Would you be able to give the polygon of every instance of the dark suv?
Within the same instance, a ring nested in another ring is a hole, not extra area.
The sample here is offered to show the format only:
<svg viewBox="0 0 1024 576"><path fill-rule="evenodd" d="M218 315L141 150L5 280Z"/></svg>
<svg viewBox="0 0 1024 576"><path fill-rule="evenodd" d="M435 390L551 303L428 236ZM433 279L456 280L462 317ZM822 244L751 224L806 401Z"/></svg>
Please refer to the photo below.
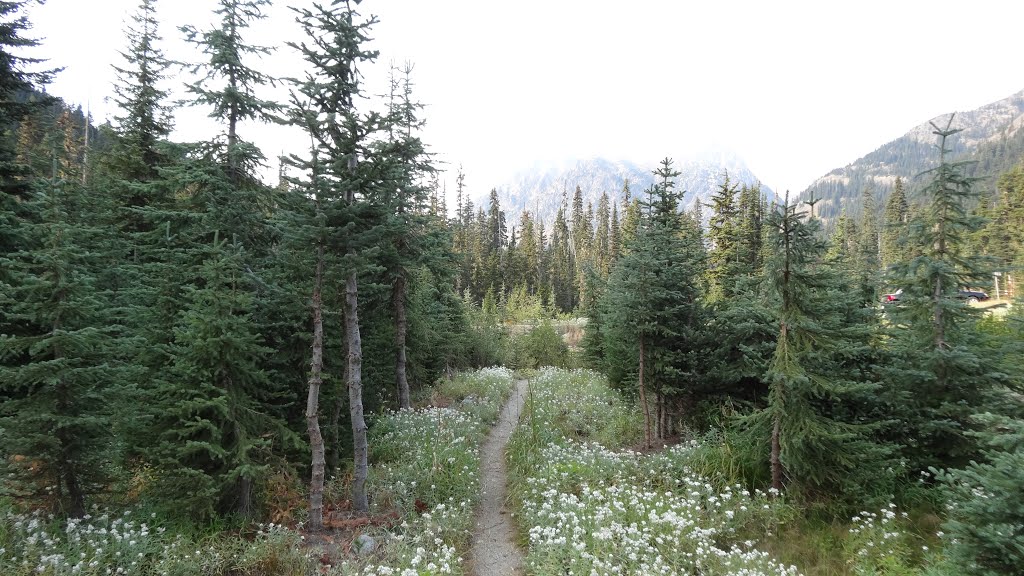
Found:
<svg viewBox="0 0 1024 576"><path fill-rule="evenodd" d="M980 301L984 301L990 299L987 293L979 291L963 289L958 291L957 298L966 300L969 303L975 303Z"/></svg>
<svg viewBox="0 0 1024 576"><path fill-rule="evenodd" d="M981 301L989 300L988 294L982 291L963 289L958 291L957 298L965 300L969 303L975 303ZM903 291L902 288L892 293L883 295L882 300L884 302L894 302L900 300Z"/></svg>

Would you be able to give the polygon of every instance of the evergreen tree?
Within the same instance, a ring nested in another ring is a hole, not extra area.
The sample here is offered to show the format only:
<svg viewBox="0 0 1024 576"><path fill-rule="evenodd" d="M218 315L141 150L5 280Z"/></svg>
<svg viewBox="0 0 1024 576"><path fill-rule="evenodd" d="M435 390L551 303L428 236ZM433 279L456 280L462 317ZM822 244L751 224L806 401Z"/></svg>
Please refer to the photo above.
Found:
<svg viewBox="0 0 1024 576"><path fill-rule="evenodd" d="M984 460L972 462L964 469L941 474L940 479L946 482L950 498L948 521L942 528L946 535L948 561L951 571L974 576L998 576L1018 573L1024 561L1024 510L1020 496L1024 466L1024 421L987 414L979 417L979 423L991 430L983 436L987 445L984 451Z"/></svg>
<svg viewBox="0 0 1024 576"><path fill-rule="evenodd" d="M0 430L4 434L3 462L18 467L9 477L22 495L37 499L45 496L45 487L52 485L58 510L76 517L84 514L86 496L96 491L108 470L103 463L114 459L111 410L120 400L119 385L129 376L114 358L119 344L116 334L100 323L102 304L95 286L96 252L90 249L102 235L89 212L87 198L78 178L68 178L67 167L75 161L66 157L57 133L51 133L52 165L50 177L34 179L15 232L24 240L23 248L4 255L5 294L11 300L4 303L0 339L0 411ZM30 459L18 466L18 458Z"/></svg>
<svg viewBox="0 0 1024 576"><path fill-rule="evenodd" d="M881 240L881 265L886 268L903 261L907 253L904 241L909 210L904 184L902 178L897 177L887 200L883 220L883 230Z"/></svg>
<svg viewBox="0 0 1024 576"><path fill-rule="evenodd" d="M993 257L999 270L1008 271L1018 268L1024 263L1024 240L1018 232L1024 228L1024 164L1020 164L999 177L996 187L997 197L990 210L990 219L984 228L987 238L985 253Z"/></svg>
<svg viewBox="0 0 1024 576"><path fill-rule="evenodd" d="M262 367L270 350L264 346L252 323L253 303L244 272L242 247L215 238L200 271L200 286L188 289L187 302L174 336L174 364L171 369L176 386L164 388L161 399L161 409L157 418L161 430L158 461L163 469L161 492L178 506L184 505L198 518L209 518L218 513L235 511L245 517L254 514L253 490L266 477L271 436L287 442L292 436L283 422L268 412L267 407L281 391L268 377Z"/></svg>
<svg viewBox="0 0 1024 576"><path fill-rule="evenodd" d="M873 384L848 376L837 361L853 343L837 311L836 303L845 300L836 288L836 282L819 263L824 245L817 239L817 220L806 222L795 205L787 203L770 215L767 223L772 227L775 256L767 266L776 309L778 332L775 349L764 377L769 387L767 406L742 419L755 436L769 439L769 464L772 488L782 491L786 484L794 484L805 496L840 486L857 486L852 480L858 460L878 461L882 454L867 440L870 429L849 419L837 408L869 393L875 388Z"/></svg>
<svg viewBox="0 0 1024 576"><path fill-rule="evenodd" d="M11 269L5 260L11 254L28 247L23 228L19 224L21 219L31 217L29 211L32 204L27 201L32 194L32 172L29 166L35 158L29 154L19 154L19 148L8 135L18 130L27 131L33 121L31 115L52 105L52 99L38 94L35 90L49 81L52 72L31 72L26 68L40 61L16 52L39 45L37 41L23 36L31 25L24 11L29 0L0 2L0 136L0 231L0 333L11 333L17 329L7 315L8 306L14 303L10 297ZM50 154L43 154L39 159L45 163Z"/></svg>
<svg viewBox="0 0 1024 576"><path fill-rule="evenodd" d="M708 267L709 303L727 299L733 294L733 285L740 266L738 244L739 239L736 201L737 185L731 183L727 172L711 199L712 212L708 225L708 239L710 246Z"/></svg>
<svg viewBox="0 0 1024 576"><path fill-rule="evenodd" d="M219 7L213 11L220 19L220 25L212 30L200 31L191 25L182 27L188 41L201 49L209 58L208 62L193 67L193 72L201 72L203 78L187 87L195 98L195 104L212 107L210 115L225 124L226 149L225 154L229 175L233 184L237 187L241 180L250 176L256 163L265 158L252 145L242 140L238 133L238 123L250 120L275 121L282 106L276 102L259 98L256 94L257 88L274 83L269 76L247 65L243 60L249 56L259 57L274 52L270 47L246 44L242 35L251 22L264 19L263 8L270 5L270 0L219 0Z"/></svg>
<svg viewBox="0 0 1024 576"><path fill-rule="evenodd" d="M200 190L193 194L193 200L201 203L197 211L205 212L206 238L215 229L225 237L238 237L250 251L255 252L268 242L263 219L273 208L273 189L260 182L258 170L266 158L257 147L240 136L238 124L249 121L274 122L282 106L276 102L258 97L256 92L275 82L271 78L246 63L247 57L259 57L272 53L270 48L246 43L243 34L252 22L264 19L263 8L269 5L269 0L221 0L214 12L220 19L219 25L211 30L201 31L191 26L182 27L187 40L196 46L208 57L208 61L192 66L193 72L200 74L200 79L187 87L193 98L192 104L211 108L209 116L223 124L223 138L197 146L195 156L211 165L200 171L200 182L184 182L184 188ZM224 180L211 186L210 180Z"/></svg>
<svg viewBox="0 0 1024 576"><path fill-rule="evenodd" d="M919 248L921 253L895 269L903 294L898 306L890 307L891 325L895 328L894 349L901 361L895 363L890 379L899 383L901 415L906 424L905 437L913 439L906 447L906 454L918 469L930 466L941 467L962 464L975 455L976 444L967 433L972 430L971 415L984 410L1001 378L994 358L988 358L991 352L978 345L974 311L957 298L959 289L987 279L989 275L975 255L965 254L962 249L969 233L975 229L977 223L965 213L964 203L973 195L970 179L964 175L965 162L949 162L949 138L960 130L951 129L952 115L944 128L932 124L939 141L940 165L926 173L932 177L922 192L926 200L921 212L909 224L908 243Z"/></svg>
<svg viewBox="0 0 1024 576"><path fill-rule="evenodd" d="M599 200L596 215L597 222L596 227L594 245L594 260L596 267L603 277L607 277L610 269L611 261L610 215L609 199L608 194L604 191Z"/></svg>
<svg viewBox="0 0 1024 576"><path fill-rule="evenodd" d="M761 258L762 254L763 225L765 205L760 190L760 185L749 186L745 184L740 187L738 205L737 244L739 261L743 270L749 275L756 275L760 273L763 263Z"/></svg>
<svg viewBox="0 0 1024 576"><path fill-rule="evenodd" d="M626 252L631 242L635 240L640 223L641 215L641 211L639 199L630 197L628 182L624 186L624 195L621 225L621 239L622 253Z"/></svg>
<svg viewBox="0 0 1024 576"><path fill-rule="evenodd" d="M334 5L329 8L297 9L305 37L317 40L310 43L302 42L293 45L311 68L304 80L296 82L297 98L302 104L295 113L309 134L323 161L323 170L316 185L323 195L323 208L329 231L328 248L338 253L346 270L344 308L345 340L348 346L347 381L354 453L354 474L352 486L353 510L365 514L368 510L366 483L368 468L367 426L364 415L362 366L363 357L359 315L358 276L368 265L365 252L373 246L379 233L379 203L375 203L379 158L368 144L370 135L376 131L380 123L377 116L362 117L355 108L355 99L361 95L359 64L374 61L378 53L362 47L376 18L363 19L349 6Z"/></svg>
<svg viewBox="0 0 1024 576"><path fill-rule="evenodd" d="M521 255L523 280L529 294L537 294L540 283L540 259L543 246L538 244L538 232L535 228L530 212L523 210L520 219L520 240L518 244L518 250Z"/></svg>
<svg viewBox="0 0 1024 576"><path fill-rule="evenodd" d="M121 112L114 119L119 138L115 145L115 151L107 157L117 173L129 182L147 182L158 178L157 169L167 161L166 153L161 148L161 142L171 131L171 114L167 103L168 91L160 86L165 79L170 63L158 45L160 41L156 11L156 0L142 0L125 31L128 42L127 51L121 53L125 64L113 67L119 79L114 88L114 100ZM122 203L130 208L150 205L152 192L148 187L128 186ZM137 230L142 226L138 224L131 229Z"/></svg>
<svg viewBox="0 0 1024 576"><path fill-rule="evenodd" d="M578 303L578 291L576 281L576 266L573 242L569 226L565 218L564 201L563 206L557 211L552 231L550 253L551 251L551 280L554 309L566 312L574 310Z"/></svg>
<svg viewBox="0 0 1024 576"><path fill-rule="evenodd" d="M609 228L608 266L608 273L621 254L622 248L622 241L617 204L612 204Z"/></svg>
<svg viewBox="0 0 1024 576"><path fill-rule="evenodd" d="M396 396L400 408L411 408L407 353L409 283L417 268L439 260L439 251L447 240L443 241L436 235L437 227L429 224L435 220L429 216L427 208L429 178L434 171L424 145L416 133L421 129L423 122L417 118L417 111L423 106L412 100L411 64L407 64L401 71L401 79L392 68L391 99L388 118L389 137L381 152L385 169L382 201L387 205L387 215L381 231L385 238L379 260L384 264L387 281L391 287L390 300L394 333Z"/></svg>
<svg viewBox="0 0 1024 576"><path fill-rule="evenodd" d="M691 356L697 340L694 333L701 322L696 295L694 242L687 242L686 222L678 210L680 194L674 188L674 178L680 174L672 169L672 161L666 157L655 174L661 179L648 193L649 200L643 205L643 215L635 237L613 271L601 308L604 318L599 322L606 335L604 352L609 362L619 362L631 355L633 359L630 367L610 366L611 373L625 376L636 373L639 398L644 415L645 443L649 445L664 430L659 415L664 409L664 402L655 402L656 416L652 418L648 393L653 392L659 400L686 390L694 375Z"/></svg>
<svg viewBox="0 0 1024 576"><path fill-rule="evenodd" d="M862 210L860 222L857 232L857 252L855 261L856 283L865 303L875 302L877 294L876 280L880 267L880 240L876 214L877 209L871 187L865 187L862 196Z"/></svg>

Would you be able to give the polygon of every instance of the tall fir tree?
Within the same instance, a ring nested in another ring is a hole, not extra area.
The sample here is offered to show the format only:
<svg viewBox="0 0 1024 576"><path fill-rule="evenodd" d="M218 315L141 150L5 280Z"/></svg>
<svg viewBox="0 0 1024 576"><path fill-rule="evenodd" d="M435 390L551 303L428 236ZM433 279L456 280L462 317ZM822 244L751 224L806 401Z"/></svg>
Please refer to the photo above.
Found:
<svg viewBox="0 0 1024 576"><path fill-rule="evenodd" d="M243 265L245 258L240 244L229 244L216 235L199 270L200 285L187 289L185 306L174 335L172 377L177 386L166 386L161 394L161 412L155 417L161 431L157 452L161 473L161 493L180 507L184 502L196 518L209 519L219 514L235 513L248 518L255 513L254 490L267 476L272 437L286 443L294 437L281 419L268 411L276 396L283 394L281 386L270 381L263 367L269 352L252 322L253 300Z"/></svg>
<svg viewBox="0 0 1024 576"><path fill-rule="evenodd" d="M379 179L379 156L370 145L370 136L380 129L381 120L375 113L363 117L356 108L355 101L362 93L358 66L375 60L379 53L365 47L370 29L377 21L374 16L364 20L350 5L335 4L329 7L318 6L296 10L305 37L316 40L294 44L309 66L308 76L296 82L296 98L304 103L296 113L322 158L322 171L316 185L323 195L323 209L329 230L328 249L337 252L345 269L344 319L346 344L348 348L346 373L353 444L353 467L352 500L355 512L365 514L368 510L367 488L368 462L367 426L364 411L362 336L359 318L359 276L369 265L365 254L378 241L380 220Z"/></svg>
<svg viewBox="0 0 1024 576"><path fill-rule="evenodd" d="M712 211L708 224L707 238L710 245L708 268L708 280L709 284L708 301L713 302L728 299L734 293L733 284L740 268L738 243L740 239L738 228L738 210L736 206L736 197L738 185L730 182L729 175L725 173L722 180L711 199L710 207Z"/></svg>
<svg viewBox="0 0 1024 576"><path fill-rule="evenodd" d="M672 168L672 161L666 157L655 174L660 180L649 190L635 238L627 246L627 250L614 269L601 305L601 326L606 336L603 352L610 372L620 377L636 376L638 396L644 416L645 444L650 445L664 430L659 416L664 408L662 398L686 391L686 383L694 377L690 354L696 342L695 331L701 323L696 289L695 242L688 243L685 218L678 210L681 193L675 190L675 178L680 174ZM650 413L653 400L655 414Z"/></svg>
<svg viewBox="0 0 1024 576"><path fill-rule="evenodd" d="M876 212L877 208L872 187L865 187L862 194L862 212L857 232L856 281L864 303L874 302L877 295L877 280L881 265L880 256L880 235Z"/></svg>
<svg viewBox="0 0 1024 576"><path fill-rule="evenodd" d="M423 107L412 99L412 65L407 63L401 70L392 67L391 96L387 120L389 136L381 151L385 171L382 201L386 204L388 213L383 224L382 232L385 238L379 260L384 264L387 281L391 285L390 304L394 335L396 395L398 407L411 408L407 357L409 324L408 305L410 289L409 284L415 277L417 268L430 265L436 269L442 243L437 235L427 208L430 178L434 172L429 155L418 133L424 124L416 114Z"/></svg>
<svg viewBox="0 0 1024 576"><path fill-rule="evenodd" d="M965 204L973 195L972 180L965 175L966 161L950 162L950 138L960 130L952 128L952 115L944 127L933 124L940 154L940 165L925 173L931 177L923 191L924 203L920 212L910 221L907 242L918 254L894 270L904 293L897 306L889 306L895 353L901 361L894 364L890 378L897 384L903 399L896 401L904 411L900 418L906 423L905 437L913 439L905 445L905 454L915 468L955 466L976 457L977 442L969 433L974 427L971 416L992 407L992 395L1003 379L992 351L978 345L978 334L974 327L977 313L958 298L958 290L989 278L989 272L978 257L962 251L968 236L979 224L966 213Z"/></svg>
<svg viewBox="0 0 1024 576"><path fill-rule="evenodd" d="M892 190L887 198L883 218L883 228L880 245L881 265L886 268L903 261L907 254L905 243L906 227L909 215L909 207L906 195L905 186L902 178L897 177Z"/></svg>
<svg viewBox="0 0 1024 576"><path fill-rule="evenodd" d="M182 187L193 191L194 210L204 212L206 239L214 229L226 238L237 237L254 256L268 244L265 216L273 210L274 189L262 183L258 173L266 158L259 149L240 135L240 124L253 121L276 122L283 105L271 100L259 97L257 93L273 86L274 80L247 61L271 54L272 48L247 43L243 35L252 23L264 19L263 10L270 4L269 0L220 0L213 14L220 20L214 28L202 31L192 26L181 27L187 41L197 47L208 59L190 67L200 78L187 86L193 105L210 108L209 115L221 124L223 133L211 141L200 143L190 155L206 167L191 167L200 181L192 183L187 175Z"/></svg>
<svg viewBox="0 0 1024 576"><path fill-rule="evenodd" d="M122 386L132 378L115 358L119 335L103 324L103 304L96 286L97 240L103 236L77 173L81 163L65 148L61 131L50 132L51 175L30 180L30 191L16 229L25 244L3 257L9 303L5 303L0 332L0 399L0 429L4 433L3 463L17 468L8 478L23 497L46 499L46 486L54 488L53 502L60 512L76 516L84 515L86 498L109 480L105 463L116 459L113 408L120 404Z"/></svg>
<svg viewBox="0 0 1024 576"><path fill-rule="evenodd" d="M128 47L121 55L125 63L113 66L119 80L114 87L114 100L120 111L114 118L119 138L115 145L115 151L107 157L117 173L130 182L147 182L158 178L158 168L167 162L167 152L161 149L161 142L169 135L172 128L167 89L163 87L171 64L160 47L159 22L156 13L156 0L141 0L125 31ZM122 204L132 208L150 205L152 192L147 187L129 186Z"/></svg>
<svg viewBox="0 0 1024 576"><path fill-rule="evenodd" d="M778 324L776 344L764 377L769 386L767 406L742 419L748 430L762 441L768 440L768 464L772 488L781 492L787 485L797 488L805 497L834 490L856 475L858 458L875 462L882 456L869 439L870 428L848 418L838 407L871 393L875 385L844 373L836 361L854 341L836 312L843 300L835 278L820 264L824 245L819 239L817 220L805 221L803 213L788 202L769 215L774 258L766 264Z"/></svg>

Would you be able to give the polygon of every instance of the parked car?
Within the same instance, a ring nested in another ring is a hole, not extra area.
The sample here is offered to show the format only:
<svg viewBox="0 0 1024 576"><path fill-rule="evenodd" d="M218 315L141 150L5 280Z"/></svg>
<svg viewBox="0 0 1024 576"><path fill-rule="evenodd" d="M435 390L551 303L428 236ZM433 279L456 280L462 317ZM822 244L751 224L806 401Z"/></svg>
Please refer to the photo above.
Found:
<svg viewBox="0 0 1024 576"><path fill-rule="evenodd" d="M970 303L975 303L981 301L989 300L989 295L982 291L962 289L957 292L957 298L964 300ZM892 302L899 301L903 292L902 288L892 293L884 294L882 298L882 302Z"/></svg>
<svg viewBox="0 0 1024 576"><path fill-rule="evenodd" d="M958 291L958 299L965 299L969 303L975 303L980 301L984 301L990 299L987 293L980 291L964 289Z"/></svg>
<svg viewBox="0 0 1024 576"><path fill-rule="evenodd" d="M887 294L882 297L883 302L893 302L899 300L903 292L902 287L893 293Z"/></svg>

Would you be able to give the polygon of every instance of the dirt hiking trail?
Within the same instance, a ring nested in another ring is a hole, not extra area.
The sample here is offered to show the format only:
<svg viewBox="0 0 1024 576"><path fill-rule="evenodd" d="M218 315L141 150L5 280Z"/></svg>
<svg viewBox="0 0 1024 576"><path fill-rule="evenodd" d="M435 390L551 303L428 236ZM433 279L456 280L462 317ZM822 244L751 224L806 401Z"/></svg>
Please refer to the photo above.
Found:
<svg viewBox="0 0 1024 576"><path fill-rule="evenodd" d="M527 380L521 380L516 383L516 389L501 411L498 421L481 448L481 498L477 507L468 565L470 576L512 576L524 574L524 561L522 553L515 543L515 527L506 506L507 496L507 469L505 459L505 450L512 432L518 423L527 394Z"/></svg>

